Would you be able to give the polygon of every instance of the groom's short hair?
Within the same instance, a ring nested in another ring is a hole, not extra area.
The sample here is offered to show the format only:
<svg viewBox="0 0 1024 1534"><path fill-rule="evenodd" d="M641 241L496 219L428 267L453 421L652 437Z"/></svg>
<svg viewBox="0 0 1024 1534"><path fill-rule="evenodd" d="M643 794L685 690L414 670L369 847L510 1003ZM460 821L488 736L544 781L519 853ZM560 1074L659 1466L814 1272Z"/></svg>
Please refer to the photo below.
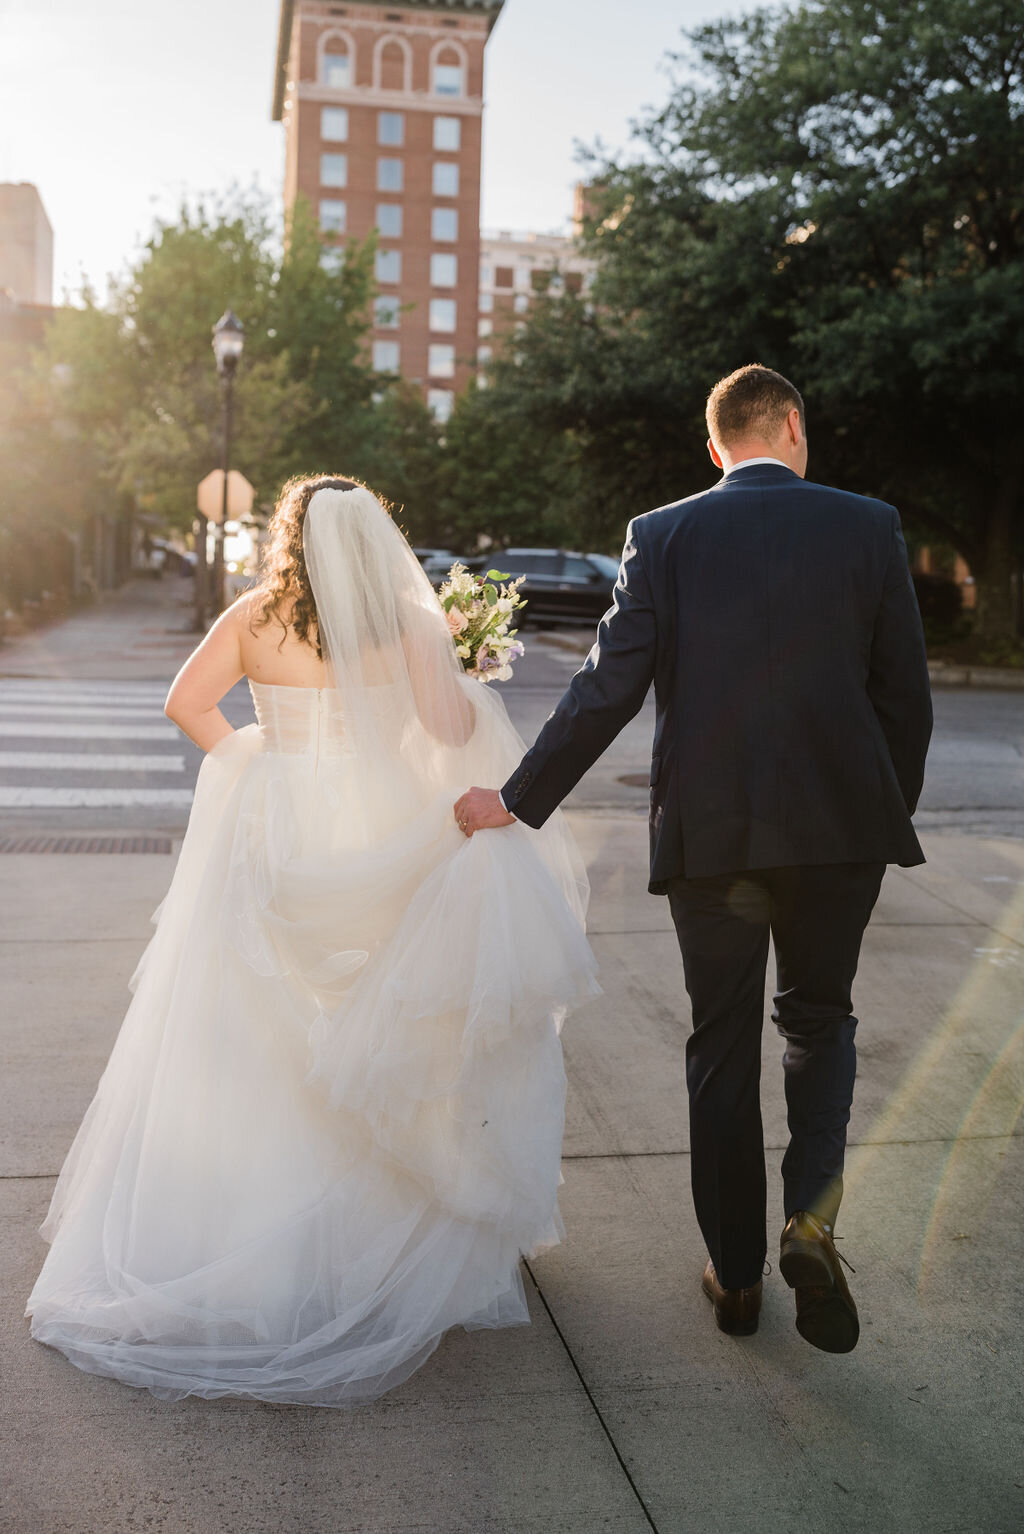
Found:
<svg viewBox="0 0 1024 1534"><path fill-rule="evenodd" d="M706 410L707 428L713 441L725 445L755 437L770 441L780 431L787 415L794 407L800 411L801 426L805 429L804 403L799 391L781 374L760 364L751 364L740 368L717 382L709 395Z"/></svg>

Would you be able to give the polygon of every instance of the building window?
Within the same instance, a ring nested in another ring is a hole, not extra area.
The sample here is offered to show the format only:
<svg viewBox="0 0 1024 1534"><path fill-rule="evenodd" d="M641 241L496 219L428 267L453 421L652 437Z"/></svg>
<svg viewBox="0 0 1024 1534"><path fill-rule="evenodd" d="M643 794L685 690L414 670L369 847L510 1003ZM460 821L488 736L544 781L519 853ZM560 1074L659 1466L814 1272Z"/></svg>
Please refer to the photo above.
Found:
<svg viewBox="0 0 1024 1534"><path fill-rule="evenodd" d="M431 344L429 348L428 373L432 378L450 378L455 376L455 346L448 344Z"/></svg>
<svg viewBox="0 0 1024 1534"><path fill-rule="evenodd" d="M493 271L490 262L486 261L482 261L480 267L480 285L483 287L490 287L493 282Z"/></svg>
<svg viewBox="0 0 1024 1534"><path fill-rule="evenodd" d="M583 274L579 272L569 272L565 274L565 285L568 292L577 295L582 292L583 284Z"/></svg>
<svg viewBox="0 0 1024 1534"><path fill-rule="evenodd" d="M375 74L374 85L385 90L401 91L410 88L412 61L411 49L405 40L397 38L378 40L375 51ZM401 24L406 18L399 14L393 14L386 17L387 21Z"/></svg>
<svg viewBox="0 0 1024 1534"><path fill-rule="evenodd" d="M489 313L493 312L494 304L494 298L492 293L481 293L479 296L479 301L478 305L480 312Z"/></svg>
<svg viewBox="0 0 1024 1534"><path fill-rule="evenodd" d="M323 249L320 256L320 265L323 270L333 275L341 271L344 265L345 253L342 248L335 247Z"/></svg>
<svg viewBox="0 0 1024 1534"><path fill-rule="evenodd" d="M349 118L348 109L341 107L323 107L321 111L321 139L330 142L343 142L348 140L348 122Z"/></svg>
<svg viewBox="0 0 1024 1534"><path fill-rule="evenodd" d="M431 255L430 273L432 286L453 287L457 282L457 257L453 254L447 254L435 253Z"/></svg>
<svg viewBox="0 0 1024 1534"><path fill-rule="evenodd" d="M458 64L444 64L436 63L433 69L433 89L435 95L453 97L460 97L464 95L464 68Z"/></svg>
<svg viewBox="0 0 1024 1534"><path fill-rule="evenodd" d="M429 314L430 330L437 332L454 332L456 328L457 305L455 299L441 298L433 298L430 302Z"/></svg>
<svg viewBox="0 0 1024 1534"><path fill-rule="evenodd" d="M443 389L429 389L427 395L428 407L438 422L444 424L450 418L454 404L454 394L451 390Z"/></svg>
<svg viewBox="0 0 1024 1534"><path fill-rule="evenodd" d="M386 146L401 146L404 142L404 114L397 112L382 112L378 112L378 144Z"/></svg>
<svg viewBox="0 0 1024 1534"><path fill-rule="evenodd" d="M458 151L461 146L461 120L456 117L436 116L433 123L433 148L438 151Z"/></svg>
<svg viewBox="0 0 1024 1534"><path fill-rule="evenodd" d="M528 294L520 293L515 296L514 303L514 311L519 314L525 313L529 308L530 299Z"/></svg>
<svg viewBox="0 0 1024 1534"><path fill-rule="evenodd" d="M491 319L487 318L483 318L478 321L478 335L481 337L487 337L491 335L493 330L493 323Z"/></svg>
<svg viewBox="0 0 1024 1534"><path fill-rule="evenodd" d="M346 227L346 215L347 211L345 202L333 199L322 199L319 205L319 221L322 232L333 234L344 234Z"/></svg>
<svg viewBox="0 0 1024 1534"><path fill-rule="evenodd" d="M320 174L320 182L322 186L341 188L347 186L347 155L339 153L325 153L321 155Z"/></svg>
<svg viewBox="0 0 1024 1534"><path fill-rule="evenodd" d="M377 164L377 190L391 192L401 192L403 188L403 160L391 158L379 158Z"/></svg>
<svg viewBox="0 0 1024 1534"><path fill-rule="evenodd" d="M433 195L437 196L454 197L459 195L459 165L454 162L435 162L433 166L432 187Z"/></svg>
<svg viewBox="0 0 1024 1534"><path fill-rule="evenodd" d="M400 347L398 341L386 340L374 340L372 349L373 363L373 369L378 372L394 373L399 371L400 359Z"/></svg>
<svg viewBox="0 0 1024 1534"><path fill-rule="evenodd" d="M403 230L403 210L400 204L378 204L376 210L376 226L382 236L389 238L401 238Z"/></svg>
<svg viewBox="0 0 1024 1534"><path fill-rule="evenodd" d="M520 266L515 269L515 287L520 290L525 290L529 289L531 282L531 272L529 267L525 266Z"/></svg>
<svg viewBox="0 0 1024 1534"><path fill-rule="evenodd" d="M483 366L489 363L492 358L492 348L489 346L482 346L478 349L477 358L478 364Z"/></svg>
<svg viewBox="0 0 1024 1534"><path fill-rule="evenodd" d="M320 83L333 89L349 89L352 83L351 59L347 52L339 51L337 52L326 52L322 55ZM340 47L344 45L335 44Z"/></svg>
<svg viewBox="0 0 1024 1534"><path fill-rule="evenodd" d="M374 320L376 328L399 328L399 301L397 297L379 296L374 301Z"/></svg>
<svg viewBox="0 0 1024 1534"><path fill-rule="evenodd" d="M501 289L511 289L514 284L514 272L512 267L497 267L495 271L494 280L494 287Z"/></svg>
<svg viewBox="0 0 1024 1534"><path fill-rule="evenodd" d="M395 284L401 282L401 252L394 250L377 250L375 261L375 275L378 283Z"/></svg>
<svg viewBox="0 0 1024 1534"><path fill-rule="evenodd" d="M452 242L458 239L458 217L457 210L450 208L434 208L432 212L431 229L431 236L434 241Z"/></svg>

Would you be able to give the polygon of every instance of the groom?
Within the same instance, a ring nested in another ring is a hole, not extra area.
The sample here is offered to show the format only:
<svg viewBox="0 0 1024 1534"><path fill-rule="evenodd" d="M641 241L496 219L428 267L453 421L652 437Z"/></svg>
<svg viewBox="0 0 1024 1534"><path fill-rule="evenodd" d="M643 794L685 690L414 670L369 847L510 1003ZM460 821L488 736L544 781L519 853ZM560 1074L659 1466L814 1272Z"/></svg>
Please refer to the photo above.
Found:
<svg viewBox="0 0 1024 1534"><path fill-rule="evenodd" d="M764 985L770 939L778 968L773 1019L786 1042L783 1060L790 1141L782 1164L786 1223L781 1237L780 1271L795 1292L797 1329L825 1352L847 1352L859 1338L857 1313L833 1244L856 1062L851 992L863 936L888 862L910 867L925 861L910 820L920 792L932 719L923 634L897 511L881 501L807 482L804 403L794 385L769 368L752 364L717 382L707 402L708 450L724 477L710 489L632 520L611 607L600 623L596 645L502 792L474 787L455 806L465 834L517 820L539 828L642 705L653 680L657 709L651 777L651 892L669 896L694 1018L686 1050L693 1196L710 1257L702 1282L720 1328L735 1335L756 1331L766 1248L766 1182L759 1090Z"/></svg>

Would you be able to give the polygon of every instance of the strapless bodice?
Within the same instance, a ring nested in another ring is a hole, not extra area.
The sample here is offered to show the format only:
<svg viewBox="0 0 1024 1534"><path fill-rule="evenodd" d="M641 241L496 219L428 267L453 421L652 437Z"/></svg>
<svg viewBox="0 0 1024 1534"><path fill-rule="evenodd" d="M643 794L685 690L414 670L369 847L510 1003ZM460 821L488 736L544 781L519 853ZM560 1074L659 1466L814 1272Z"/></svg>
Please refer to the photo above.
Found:
<svg viewBox="0 0 1024 1534"><path fill-rule="evenodd" d="M311 755L315 758L342 756L354 750L356 737L366 745L368 725L375 744L393 746L402 735L401 689L394 684L377 684L360 689L354 699L345 699L337 689L261 683L250 678L249 683L263 750L292 755ZM358 717L358 729L352 729L353 717Z"/></svg>
<svg viewBox="0 0 1024 1534"><path fill-rule="evenodd" d="M341 696L336 689L261 683L249 678L249 685L264 750L285 754L342 755L346 748L346 730Z"/></svg>

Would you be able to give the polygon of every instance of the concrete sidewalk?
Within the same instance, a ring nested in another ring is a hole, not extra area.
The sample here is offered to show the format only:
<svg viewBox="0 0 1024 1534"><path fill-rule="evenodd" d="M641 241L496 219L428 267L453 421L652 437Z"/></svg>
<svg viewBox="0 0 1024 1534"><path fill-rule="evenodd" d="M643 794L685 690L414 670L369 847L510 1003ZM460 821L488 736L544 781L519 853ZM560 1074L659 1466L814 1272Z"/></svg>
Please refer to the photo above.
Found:
<svg viewBox="0 0 1024 1534"><path fill-rule="evenodd" d="M62 620L0 641L0 677L118 681L165 680L169 682L202 637L192 630L193 584L191 578L168 574L160 578L136 577L114 591L105 592L95 605L79 609Z"/></svg>
<svg viewBox="0 0 1024 1534"><path fill-rule="evenodd" d="M170 1404L79 1371L29 1340L21 1311L45 1250L35 1230L127 1005L126 985L172 871L171 856L9 856L0 860L0 967L4 999L0 1186L5 1238L2 1244L0 1529L11 1534L313 1534L595 1534L877 1531L1009 1534L1024 1524L1022 1442L1022 1144L1018 1117L1024 1076L1024 843L932 836L926 869L890 872L867 940L858 988L860 1071L842 1227L863 1323L861 1346L846 1358L815 1353L794 1332L792 1297L775 1272L767 1280L760 1333L741 1342L718 1334L698 1285L704 1256L690 1205L682 1062L689 1015L666 903L645 895L646 832L640 817L605 811L572 815L594 882L591 928L606 995L566 1025L570 1102L563 1197L568 1242L530 1265L531 1329L451 1334L421 1373L375 1405L352 1413L191 1400ZM777 1169L785 1136L779 1040L769 1025L765 1035L764 1107L775 1223L781 1223Z"/></svg>

